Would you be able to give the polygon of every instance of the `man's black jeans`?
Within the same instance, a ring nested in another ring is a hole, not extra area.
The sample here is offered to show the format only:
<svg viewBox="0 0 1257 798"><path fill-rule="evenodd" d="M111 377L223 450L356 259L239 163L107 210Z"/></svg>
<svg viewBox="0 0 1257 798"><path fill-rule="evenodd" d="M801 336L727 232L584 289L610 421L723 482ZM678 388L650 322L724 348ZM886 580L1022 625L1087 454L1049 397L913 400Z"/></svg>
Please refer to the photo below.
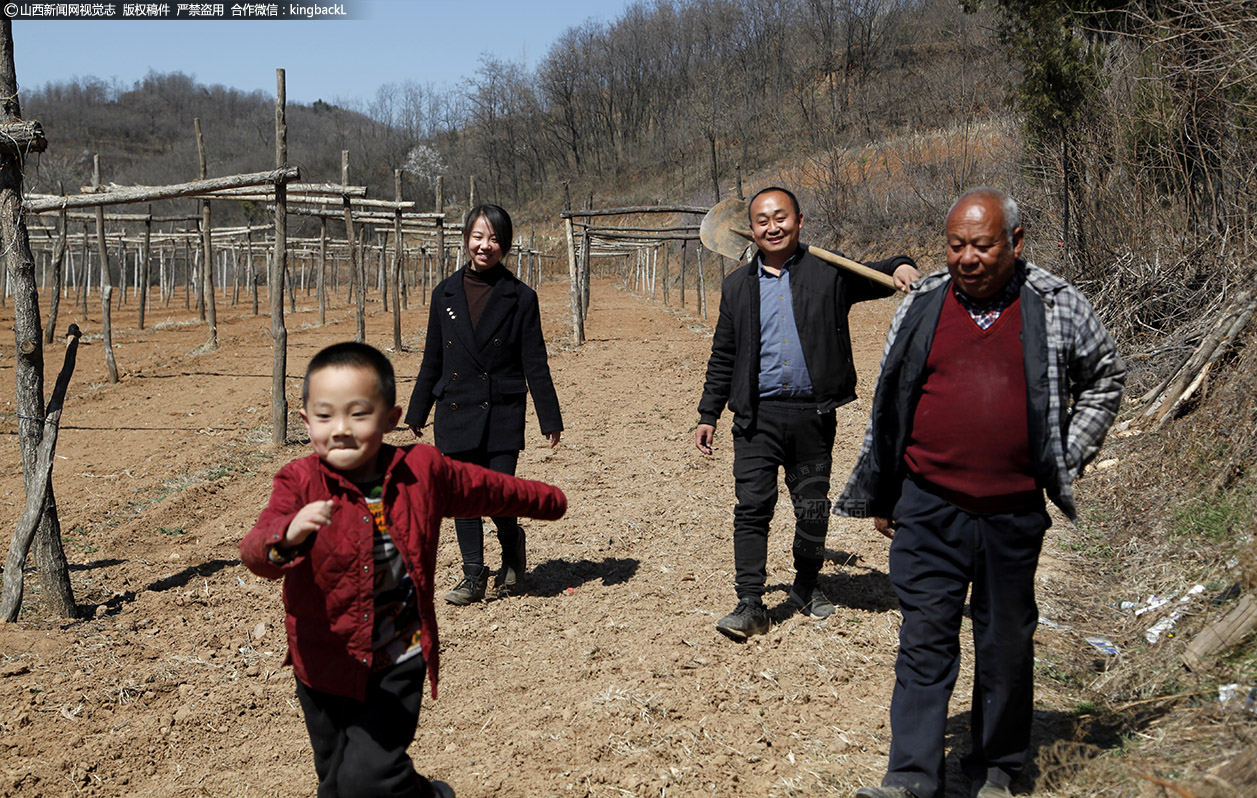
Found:
<svg viewBox="0 0 1257 798"><path fill-rule="evenodd" d="M793 548L797 587L810 594L823 561L830 506L828 496L836 422L835 411L818 412L814 402L760 400L753 429L734 435L734 474L737 503L734 512L735 588L739 599L765 593L768 530L778 498L778 473L783 467L795 512L796 524Z"/></svg>

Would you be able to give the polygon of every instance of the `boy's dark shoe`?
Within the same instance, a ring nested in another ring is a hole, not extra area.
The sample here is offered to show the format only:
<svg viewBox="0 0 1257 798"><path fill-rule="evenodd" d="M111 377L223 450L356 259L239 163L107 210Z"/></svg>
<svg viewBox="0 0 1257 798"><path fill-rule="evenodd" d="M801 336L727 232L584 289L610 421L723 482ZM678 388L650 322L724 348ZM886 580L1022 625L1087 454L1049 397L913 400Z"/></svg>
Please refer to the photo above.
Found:
<svg viewBox="0 0 1257 798"><path fill-rule="evenodd" d="M734 611L720 619L716 625L718 631L733 640L742 641L753 635L766 633L769 629L770 623L767 609L758 597L747 597L740 600Z"/></svg>
<svg viewBox="0 0 1257 798"><path fill-rule="evenodd" d="M504 546L502 554L503 562L497 581L500 586L508 591L513 591L522 587L524 575L526 571L526 539L524 530L519 528L515 543L508 548Z"/></svg>
<svg viewBox="0 0 1257 798"><path fill-rule="evenodd" d="M813 587L805 599L797 588L792 587L788 595L788 603L797 609L803 615L814 620L822 620L832 615L835 609L834 605L818 587Z"/></svg>
<svg viewBox="0 0 1257 798"><path fill-rule="evenodd" d="M469 565L463 564L464 578L455 588L446 594L444 598L447 603L461 606L480 601L484 598L487 588L489 569L482 565Z"/></svg>
<svg viewBox="0 0 1257 798"><path fill-rule="evenodd" d="M440 781L429 781L434 798L455 798L455 794L452 788L447 783Z"/></svg>
<svg viewBox="0 0 1257 798"><path fill-rule="evenodd" d="M907 788L899 786L866 786L858 789L854 794L855 798L916 798Z"/></svg>

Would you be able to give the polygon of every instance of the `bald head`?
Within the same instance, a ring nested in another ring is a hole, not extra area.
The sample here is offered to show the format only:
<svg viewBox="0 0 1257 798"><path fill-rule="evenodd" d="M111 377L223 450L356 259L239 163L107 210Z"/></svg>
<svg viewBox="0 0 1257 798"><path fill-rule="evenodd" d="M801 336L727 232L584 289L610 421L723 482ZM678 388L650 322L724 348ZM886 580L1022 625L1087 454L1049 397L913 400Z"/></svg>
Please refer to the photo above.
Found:
<svg viewBox="0 0 1257 798"><path fill-rule="evenodd" d="M946 259L948 270L956 284L969 297L980 303L993 299L1014 276L1016 259L1021 256L1024 240L1016 204L1004 193L992 188L978 188L965 193L953 205L946 218Z"/></svg>
<svg viewBox="0 0 1257 798"><path fill-rule="evenodd" d="M1007 239L1011 244L1013 231L1021 226L1019 208L1015 200L1004 192L992 187L983 186L971 189L962 194L953 204L947 213L947 219L961 205L973 200L981 199L994 202L999 206L1002 212L1004 221L1002 226Z"/></svg>

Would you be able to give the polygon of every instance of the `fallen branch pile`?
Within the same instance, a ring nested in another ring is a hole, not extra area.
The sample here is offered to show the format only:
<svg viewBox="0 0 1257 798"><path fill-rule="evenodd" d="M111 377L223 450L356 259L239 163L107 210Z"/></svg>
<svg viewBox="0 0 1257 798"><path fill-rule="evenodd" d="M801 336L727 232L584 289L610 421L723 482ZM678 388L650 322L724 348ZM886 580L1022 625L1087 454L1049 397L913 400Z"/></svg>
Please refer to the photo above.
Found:
<svg viewBox="0 0 1257 798"><path fill-rule="evenodd" d="M1236 293L1216 314L1210 330L1201 340L1191 355L1156 387L1143 396L1139 401L1145 408L1129 423L1158 430L1174 415L1174 411L1195 394L1204 384L1211 368L1229 349L1246 327L1257 309L1257 286L1252 285Z"/></svg>

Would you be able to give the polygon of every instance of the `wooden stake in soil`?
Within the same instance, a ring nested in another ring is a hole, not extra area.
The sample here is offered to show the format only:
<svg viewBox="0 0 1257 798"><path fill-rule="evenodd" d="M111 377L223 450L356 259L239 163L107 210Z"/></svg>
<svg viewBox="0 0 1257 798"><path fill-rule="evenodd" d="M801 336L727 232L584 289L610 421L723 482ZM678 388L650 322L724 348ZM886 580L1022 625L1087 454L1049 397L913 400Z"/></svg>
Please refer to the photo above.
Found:
<svg viewBox="0 0 1257 798"><path fill-rule="evenodd" d="M393 313L393 343L394 351L402 352L401 331L399 279L401 268L402 224L402 209L395 209L393 256L387 282L392 295ZM395 202L402 202L402 173L400 169L394 171L395 187Z"/></svg>
<svg viewBox="0 0 1257 798"><path fill-rule="evenodd" d="M246 269L246 273L251 292L251 313L256 317L259 313L259 281L255 266L254 259L251 236L251 231L247 231L245 236L246 240L246 254L247 260Z"/></svg>
<svg viewBox="0 0 1257 798"><path fill-rule="evenodd" d="M590 238L588 228L584 229L579 272L580 290L580 307L583 330L585 320L587 319L590 300L590 262L589 258L590 244ZM589 193L585 208L591 210L593 203L593 194Z"/></svg>
<svg viewBox="0 0 1257 798"><path fill-rule="evenodd" d="M703 258L702 246L697 249L697 267L698 273L697 277L698 303L698 308L703 318L706 318L707 314L705 291L705 280L702 260Z"/></svg>
<svg viewBox="0 0 1257 798"><path fill-rule="evenodd" d="M321 217L317 275L317 287L318 321L320 327L326 323L326 265L327 243L327 221L326 217Z"/></svg>
<svg viewBox="0 0 1257 798"><path fill-rule="evenodd" d="M102 307L103 311L102 328L106 363L110 384L116 384L119 380L112 344L110 304L112 295L112 288L105 235L103 206L96 206L96 238L98 257L100 264L100 283L102 291ZM93 185L100 185L100 172L99 155L95 154L93 160Z"/></svg>
<svg viewBox="0 0 1257 798"><path fill-rule="evenodd" d="M349 249L350 289L354 296L356 325L355 342L365 343L365 310L364 283L361 265L362 259L361 248L356 246L350 195L343 196L347 245ZM349 150L342 150L342 185L349 185Z"/></svg>
<svg viewBox="0 0 1257 798"><path fill-rule="evenodd" d="M53 285L50 297L49 317L44 340L45 344L51 344L58 315L60 302L64 281L63 275L64 271L63 267L68 248L68 236L66 212L62 211L59 216L58 236L52 257L53 275Z"/></svg>
<svg viewBox="0 0 1257 798"><path fill-rule="evenodd" d="M216 311L212 261L211 238L211 208L209 199L202 199L201 225L203 276L203 292L205 311L208 317L209 333L206 344L211 349L216 349L218 345ZM199 179L204 180L208 178L206 152L199 118L195 118L194 123L199 163Z"/></svg>
<svg viewBox="0 0 1257 798"><path fill-rule="evenodd" d="M445 261L444 209L443 176L438 176L436 180L435 212L443 215L436 223L436 270L442 280L446 277ZM430 292L435 279L429 274L425 290L425 296Z"/></svg>
<svg viewBox="0 0 1257 798"><path fill-rule="evenodd" d="M282 446L286 441L287 424L286 375L286 355L287 333L284 323L283 284L286 262L286 250L287 184L279 180L275 185L275 232L274 253L268 286L272 318L273 356L272 389L272 444ZM275 113L276 141L276 167L283 168L287 162L285 105L286 101L285 73L282 68L276 70L277 82Z"/></svg>
<svg viewBox="0 0 1257 798"><path fill-rule="evenodd" d="M141 275L139 289L138 329L143 330L145 325L145 316L147 307L150 276L152 218L150 204L148 217L146 218L141 251Z"/></svg>
<svg viewBox="0 0 1257 798"><path fill-rule="evenodd" d="M89 233L86 223L84 227L81 247L83 280L79 297L81 305L81 318L86 322L88 318L88 296L90 292L90 274Z"/></svg>
<svg viewBox="0 0 1257 798"><path fill-rule="evenodd" d="M571 291L571 307L573 334L573 344L579 346L584 342L584 335L583 320L581 312L580 286L577 274L578 270L573 224L571 216L566 216L564 220L568 251L570 287ZM568 197L565 208L570 211L570 197ZM565 197L568 191L568 185L566 181L564 181Z"/></svg>

